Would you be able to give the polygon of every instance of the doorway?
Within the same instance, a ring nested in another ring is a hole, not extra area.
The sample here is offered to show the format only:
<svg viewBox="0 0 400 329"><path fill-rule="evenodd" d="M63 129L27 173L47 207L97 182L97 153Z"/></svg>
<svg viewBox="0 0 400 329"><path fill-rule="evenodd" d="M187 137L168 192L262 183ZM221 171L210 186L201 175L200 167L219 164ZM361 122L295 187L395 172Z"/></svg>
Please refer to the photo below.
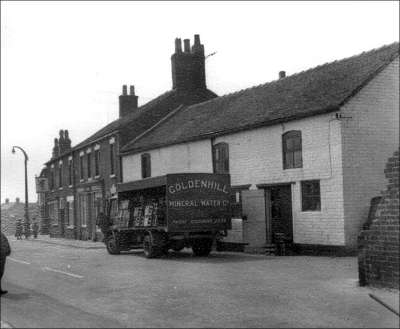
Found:
<svg viewBox="0 0 400 329"><path fill-rule="evenodd" d="M273 243L279 243L283 240L287 243L293 243L293 228L292 207L291 184L286 184L284 185L277 185L266 187L266 200L269 205L266 218L267 220L267 234L271 231L270 238Z"/></svg>

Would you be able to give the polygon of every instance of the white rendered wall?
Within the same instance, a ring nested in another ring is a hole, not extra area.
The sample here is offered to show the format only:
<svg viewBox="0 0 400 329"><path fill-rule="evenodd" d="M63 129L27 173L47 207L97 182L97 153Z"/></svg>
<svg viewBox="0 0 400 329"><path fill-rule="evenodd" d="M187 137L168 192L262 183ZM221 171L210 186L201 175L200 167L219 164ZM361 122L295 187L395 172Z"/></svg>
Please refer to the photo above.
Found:
<svg viewBox="0 0 400 329"><path fill-rule="evenodd" d="M387 182L384 175L384 169L388 158L392 156L393 152L399 149L399 58L397 58L373 79L341 109L343 115L351 118L343 120L342 130L343 134L343 170L345 227L346 231L346 244L356 246L358 232L368 215L370 201L372 197L379 196L381 191L385 189Z"/></svg>

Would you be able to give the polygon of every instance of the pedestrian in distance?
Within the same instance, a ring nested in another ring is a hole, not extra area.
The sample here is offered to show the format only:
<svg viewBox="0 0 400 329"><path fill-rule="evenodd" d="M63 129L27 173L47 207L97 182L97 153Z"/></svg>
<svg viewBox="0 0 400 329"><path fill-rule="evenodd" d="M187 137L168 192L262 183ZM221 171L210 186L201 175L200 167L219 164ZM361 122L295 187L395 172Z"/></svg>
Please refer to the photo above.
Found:
<svg viewBox="0 0 400 329"><path fill-rule="evenodd" d="M28 239L30 235L30 224L29 222L25 222L25 224L23 228L24 228L24 230L23 234L25 235L25 239Z"/></svg>
<svg viewBox="0 0 400 329"><path fill-rule="evenodd" d="M17 219L16 224L16 231L15 235L17 239L17 240L21 240L22 238L22 234L23 228L21 219Z"/></svg>
<svg viewBox="0 0 400 329"><path fill-rule="evenodd" d="M33 237L36 239L38 235L39 226L38 225L36 218L34 218L33 221L32 225L32 229Z"/></svg>
<svg viewBox="0 0 400 329"><path fill-rule="evenodd" d="M0 253L0 294L2 295L7 293L7 290L3 290L1 287L1 281L4 273L6 260L6 257L10 255L11 254L11 250L7 237L3 234L5 233L1 232L1 241L0 248L1 246Z"/></svg>

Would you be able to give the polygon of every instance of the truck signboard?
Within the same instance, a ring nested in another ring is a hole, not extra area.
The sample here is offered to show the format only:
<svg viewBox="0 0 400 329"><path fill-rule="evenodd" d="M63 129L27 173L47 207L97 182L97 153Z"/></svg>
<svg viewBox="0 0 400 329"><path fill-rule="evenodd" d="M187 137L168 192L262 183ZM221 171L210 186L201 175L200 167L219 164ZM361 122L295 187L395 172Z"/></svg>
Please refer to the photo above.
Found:
<svg viewBox="0 0 400 329"><path fill-rule="evenodd" d="M230 198L230 175L221 175L201 173L183 173L167 175L166 188L166 195L168 226L168 231L186 231L201 230L206 227L218 230L231 229Z"/></svg>

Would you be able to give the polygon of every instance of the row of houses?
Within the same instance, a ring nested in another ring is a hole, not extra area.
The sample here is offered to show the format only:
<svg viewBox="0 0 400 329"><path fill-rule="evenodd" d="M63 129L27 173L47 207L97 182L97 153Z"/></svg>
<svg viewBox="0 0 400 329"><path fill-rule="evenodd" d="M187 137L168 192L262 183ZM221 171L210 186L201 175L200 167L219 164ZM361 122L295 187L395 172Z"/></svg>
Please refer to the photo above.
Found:
<svg viewBox="0 0 400 329"><path fill-rule="evenodd" d="M39 193L44 223L48 222L50 235L93 240L100 238L94 221L105 199L118 190L119 185L134 181L146 180L169 173L186 172L230 173L234 215L237 219L239 233L235 241L247 243L248 250L262 250L282 237L300 249L330 249L351 250L355 248L359 231L368 213L370 200L384 189L385 180L382 169L386 160L399 146L399 44L395 43L348 58L319 66L290 76L281 71L277 80L220 97L206 88L204 48L196 34L192 48L187 38L182 51L180 38L175 41L175 53L171 56L173 85L171 90L140 107L132 85L128 96L126 86L120 98L120 118L100 130L74 147L70 146L68 133L61 131L51 157L39 177L49 180L49 190Z"/></svg>

